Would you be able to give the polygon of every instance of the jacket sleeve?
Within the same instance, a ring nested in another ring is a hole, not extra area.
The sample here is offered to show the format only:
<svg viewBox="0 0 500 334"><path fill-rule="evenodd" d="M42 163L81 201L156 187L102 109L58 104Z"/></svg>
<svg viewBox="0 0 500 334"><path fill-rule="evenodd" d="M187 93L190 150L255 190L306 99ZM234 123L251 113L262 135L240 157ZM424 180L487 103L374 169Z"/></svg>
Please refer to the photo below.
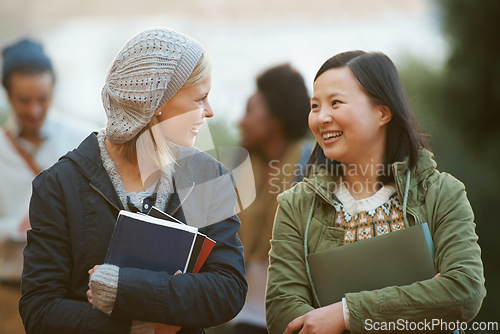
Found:
<svg viewBox="0 0 500 334"><path fill-rule="evenodd" d="M203 194L209 200L210 211L216 215L230 207L232 215L222 220L204 227L199 230L217 242L199 273L195 274L188 273L172 276L164 272L157 272L127 268L120 268L117 295L111 317L118 319L135 320L158 322L186 327L200 327L205 328L221 324L233 318L241 309L245 299L247 287L244 271L244 265L241 245L237 233L240 224L238 218L234 215L235 195L230 174L226 173L224 177L216 178L211 194ZM209 212L205 218L211 221Z"/></svg>
<svg viewBox="0 0 500 334"><path fill-rule="evenodd" d="M314 309L310 285L306 274L306 270L302 228L297 225L303 220L295 216L296 208L292 209L285 196L279 194L278 199L279 206L277 210L271 243L271 249L269 254L270 264L268 271L268 277L266 297L266 319L268 331L272 334L277 333L282 334L290 321Z"/></svg>
<svg viewBox="0 0 500 334"><path fill-rule="evenodd" d="M435 247L435 263L437 271L442 274L439 278L431 279L406 286L396 287L389 287L379 290L345 294L350 313L350 323L351 331L358 333L372 332L373 326L366 326L365 320L369 319L373 322L397 323L398 319L416 322L426 320L438 319L444 322L467 322L473 319L479 310L486 293L484 285L484 279L480 248L477 242L478 238L475 232L475 225L472 209L467 199L463 184L447 174L442 174L438 180L430 186L424 204L427 210L429 222L433 232L433 239ZM426 328L426 332L438 332L442 330L439 325L432 328Z"/></svg>
<svg viewBox="0 0 500 334"><path fill-rule="evenodd" d="M33 182L33 193L30 205L30 219L32 228L27 235L28 241L24 253L24 263L22 287L22 296L19 304L21 316L27 333L48 333L52 334L81 333L98 333L102 334L121 333L128 333L130 329L130 322L111 318L93 308L91 304L80 296L72 295L70 284L72 276L73 262L71 241L69 236L67 212L62 197L63 193L58 180L50 171L44 171Z"/></svg>

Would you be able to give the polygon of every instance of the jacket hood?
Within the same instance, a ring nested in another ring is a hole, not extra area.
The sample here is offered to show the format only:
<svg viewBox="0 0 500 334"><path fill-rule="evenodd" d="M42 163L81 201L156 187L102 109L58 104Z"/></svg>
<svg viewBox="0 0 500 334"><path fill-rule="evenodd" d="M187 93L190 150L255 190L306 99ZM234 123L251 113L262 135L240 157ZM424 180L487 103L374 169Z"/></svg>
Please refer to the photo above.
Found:
<svg viewBox="0 0 500 334"><path fill-rule="evenodd" d="M75 149L60 158L60 161L67 160L71 161L76 167L82 175L90 181L91 186L99 192L106 198L119 210L124 209L119 197L108 175L101 162L100 150L96 149L98 146L97 132L93 132Z"/></svg>
<svg viewBox="0 0 500 334"><path fill-rule="evenodd" d="M96 149L99 145L96 131L87 137L77 148L60 158L60 160L67 159L73 162L84 176L92 181L96 180L101 173L107 174L101 162L102 161L99 149ZM193 174L196 175L186 167L188 160L195 156L198 157L199 151L191 147L183 148L180 151L175 170L175 174L177 186L181 188L191 188L194 182L193 179Z"/></svg>
<svg viewBox="0 0 500 334"><path fill-rule="evenodd" d="M218 190L219 199L227 204L231 201L236 202L231 174L217 160L193 147L181 147L176 154L176 163L173 171L174 195L179 202L169 213L174 213L182 206L185 218L189 225L203 227L223 220L233 215L235 210L230 212L210 205L214 191ZM118 209L123 209L123 205L102 163L99 147L97 133L92 133L82 142L78 148L63 156L60 160L68 160L72 162L83 176L89 180L92 188L99 192ZM230 206L224 204L224 208Z"/></svg>
<svg viewBox="0 0 500 334"><path fill-rule="evenodd" d="M96 164L96 161L102 161L98 150L94 150L97 145L98 147L97 133L93 132L75 149L69 152L65 155L60 158L60 160L67 159L73 162L84 176L91 180L92 180L95 175L99 173L99 170L103 170L102 165Z"/></svg>

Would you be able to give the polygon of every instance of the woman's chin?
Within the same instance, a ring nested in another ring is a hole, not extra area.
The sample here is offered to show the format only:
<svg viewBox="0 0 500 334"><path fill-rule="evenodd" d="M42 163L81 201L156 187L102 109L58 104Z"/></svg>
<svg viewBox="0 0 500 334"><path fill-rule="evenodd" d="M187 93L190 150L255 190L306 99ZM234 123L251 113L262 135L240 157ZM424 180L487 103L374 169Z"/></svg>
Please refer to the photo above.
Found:
<svg viewBox="0 0 500 334"><path fill-rule="evenodd" d="M194 145L195 141L195 137L191 138L179 139L171 140L171 142L179 146L186 147L190 147Z"/></svg>

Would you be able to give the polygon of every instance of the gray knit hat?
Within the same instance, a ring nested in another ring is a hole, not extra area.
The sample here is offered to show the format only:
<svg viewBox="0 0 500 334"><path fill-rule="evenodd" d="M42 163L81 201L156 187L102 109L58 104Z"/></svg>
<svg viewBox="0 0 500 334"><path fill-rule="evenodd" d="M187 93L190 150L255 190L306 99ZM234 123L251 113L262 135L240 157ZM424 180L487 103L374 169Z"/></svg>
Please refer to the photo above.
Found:
<svg viewBox="0 0 500 334"><path fill-rule="evenodd" d="M116 144L124 143L130 140L143 128L149 123L156 110L162 107L168 100L174 96L187 80L200 59L204 48L199 42L185 35L172 30L160 28L143 31L135 36L123 47L114 60L110 68L101 94L108 121L106 127L106 138Z"/></svg>

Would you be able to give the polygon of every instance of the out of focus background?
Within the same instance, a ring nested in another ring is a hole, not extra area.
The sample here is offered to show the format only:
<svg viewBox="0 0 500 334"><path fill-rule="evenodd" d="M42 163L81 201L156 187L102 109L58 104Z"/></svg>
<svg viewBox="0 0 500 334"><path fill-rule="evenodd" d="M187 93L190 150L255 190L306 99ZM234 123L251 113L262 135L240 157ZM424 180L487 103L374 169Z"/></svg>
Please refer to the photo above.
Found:
<svg viewBox="0 0 500 334"><path fill-rule="evenodd" d="M244 112L248 95L252 93L255 78L259 72L279 62L291 62L304 76L312 89L312 79L319 66L328 58L341 51L353 49L382 50L399 64L406 63L408 58L417 59L435 69L443 66L449 54L449 46L440 28L441 20L440 8L436 3L426 0L327 1L323 0L302 1L298 0L249 0L241 1L219 0L144 0L140 1L106 0L69 1L55 0L2 1L0 21L0 46L24 36L31 36L42 42L55 67L57 78L54 107L58 110L103 126L105 118L100 98L100 93L108 66L126 41L141 30L154 26L166 26L190 35L204 44L212 57L215 67L211 99L218 120L227 122L233 136L237 136L236 124ZM0 109L8 106L4 95L0 95Z"/></svg>
<svg viewBox="0 0 500 334"><path fill-rule="evenodd" d="M488 294L476 321L500 321L500 254L498 245L500 240L500 210L500 177L500 0L349 0L247 0L243 1L221 0L143 0L139 1L123 0L1 0L0 5L0 47L24 37L31 37L41 42L54 65L57 79L53 107L71 121L93 124L96 129L105 126L105 116L100 99L100 93L109 64L128 39L139 31L154 26L165 26L185 33L201 41L208 49L214 64L213 86L210 98L216 115L209 123L216 145L238 144L238 123L245 111L247 98L254 90L255 77L263 70L278 63L289 62L303 74L311 91L314 74L326 59L340 52L355 49L384 52L396 63L402 75L412 106L436 156L439 170L451 173L465 184L476 215L477 231L482 250ZM0 125L10 111L4 90L0 94Z"/></svg>

